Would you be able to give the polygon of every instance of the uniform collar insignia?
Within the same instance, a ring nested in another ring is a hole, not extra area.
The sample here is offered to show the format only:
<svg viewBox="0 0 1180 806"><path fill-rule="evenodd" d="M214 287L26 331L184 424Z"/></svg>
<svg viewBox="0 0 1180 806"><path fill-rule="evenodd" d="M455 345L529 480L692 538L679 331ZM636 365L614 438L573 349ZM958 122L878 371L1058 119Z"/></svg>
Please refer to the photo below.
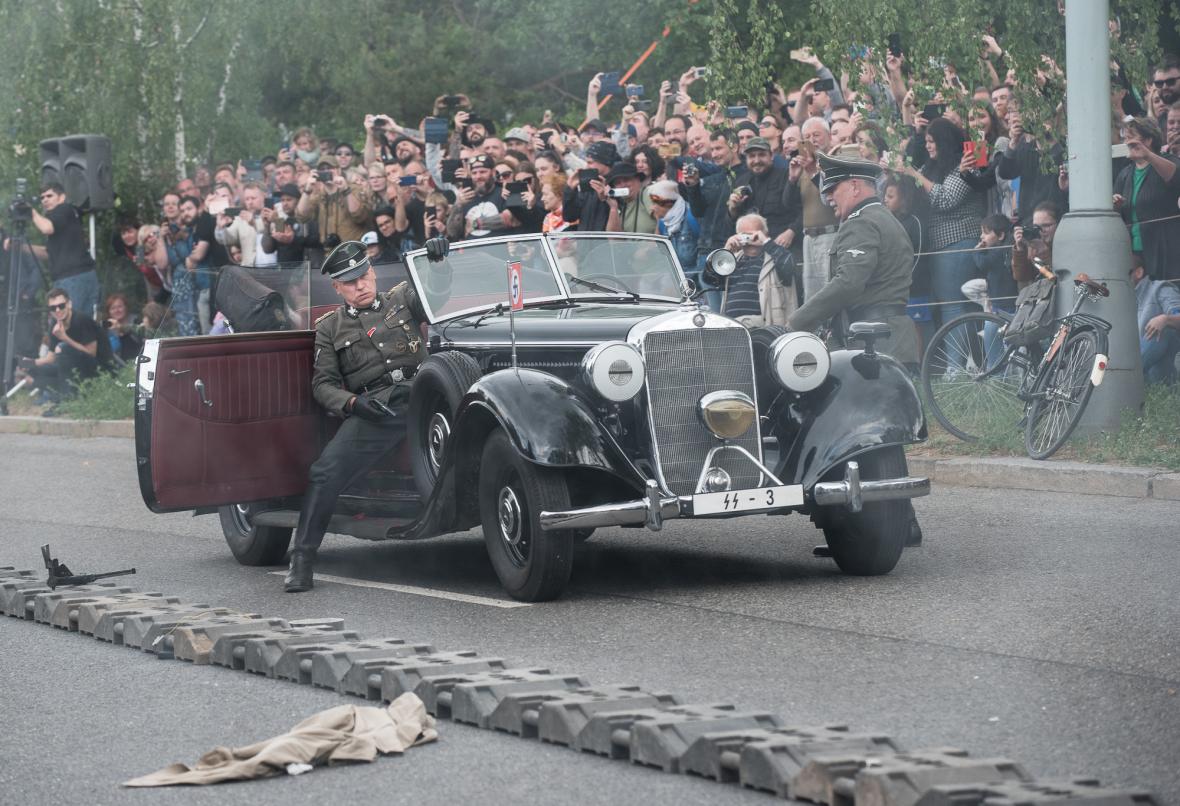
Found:
<svg viewBox="0 0 1180 806"><path fill-rule="evenodd" d="M382 304L379 295L370 306L368 306L362 310L374 311L380 310ZM362 309L351 306L346 306L346 313L350 316L354 318L358 316Z"/></svg>

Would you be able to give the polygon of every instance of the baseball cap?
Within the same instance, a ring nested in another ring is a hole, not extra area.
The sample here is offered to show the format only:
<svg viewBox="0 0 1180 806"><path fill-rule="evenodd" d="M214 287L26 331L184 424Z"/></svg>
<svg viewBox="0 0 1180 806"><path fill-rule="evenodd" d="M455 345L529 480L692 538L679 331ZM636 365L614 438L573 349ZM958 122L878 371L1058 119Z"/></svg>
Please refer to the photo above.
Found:
<svg viewBox="0 0 1180 806"><path fill-rule="evenodd" d="M373 231L370 231L363 234L361 238L361 243L367 246L379 244L379 237L377 233Z"/></svg>

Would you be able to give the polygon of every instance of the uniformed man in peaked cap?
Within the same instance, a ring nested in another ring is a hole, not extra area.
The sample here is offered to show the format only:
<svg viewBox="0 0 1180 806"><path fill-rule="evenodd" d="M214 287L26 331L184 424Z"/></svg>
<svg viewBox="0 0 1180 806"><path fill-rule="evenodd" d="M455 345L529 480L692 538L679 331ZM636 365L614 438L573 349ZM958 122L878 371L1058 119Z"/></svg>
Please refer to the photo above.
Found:
<svg viewBox="0 0 1180 806"><path fill-rule="evenodd" d="M405 416L411 380L426 354L420 324L427 320L416 291L405 281L386 293L377 293L376 278L362 242L346 241L337 246L323 263L322 272L331 276L334 290L343 298L344 304L316 320L313 390L317 402L331 413L345 420L312 467L295 537L285 587L288 592L304 592L312 587L314 560L341 491L406 436Z"/></svg>
<svg viewBox="0 0 1180 806"><path fill-rule="evenodd" d="M876 196L876 181L882 170L879 165L856 158L833 157L818 153L822 195L835 209L840 225L831 255L832 264L831 279L788 318L790 330L814 330L828 320L834 320L833 329L842 338L849 323L857 321L886 322L891 328L891 337L876 348L914 369L918 362L918 342L916 328L906 312L914 254L911 242L903 227Z"/></svg>

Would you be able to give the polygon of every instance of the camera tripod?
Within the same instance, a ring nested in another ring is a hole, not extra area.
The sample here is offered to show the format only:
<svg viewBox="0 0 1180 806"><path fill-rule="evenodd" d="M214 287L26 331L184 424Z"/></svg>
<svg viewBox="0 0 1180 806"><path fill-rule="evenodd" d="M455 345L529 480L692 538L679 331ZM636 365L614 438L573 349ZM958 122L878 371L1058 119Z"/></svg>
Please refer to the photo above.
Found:
<svg viewBox="0 0 1180 806"><path fill-rule="evenodd" d="M15 343L18 319L20 312L20 294L22 286L27 279L26 271L39 272L39 262L29 249L26 233L27 221L13 221L13 231L8 237L9 242L8 257L9 263L3 363L0 368L0 416L8 415L8 398L13 387L15 368Z"/></svg>

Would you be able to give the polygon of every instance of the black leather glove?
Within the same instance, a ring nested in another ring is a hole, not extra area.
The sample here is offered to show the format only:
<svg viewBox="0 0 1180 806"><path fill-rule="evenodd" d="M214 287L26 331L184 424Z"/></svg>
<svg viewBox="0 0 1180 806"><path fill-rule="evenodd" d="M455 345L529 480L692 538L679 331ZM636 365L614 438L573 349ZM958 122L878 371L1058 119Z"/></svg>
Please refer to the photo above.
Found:
<svg viewBox="0 0 1180 806"><path fill-rule="evenodd" d="M365 392L355 398L351 408L351 415L373 422L385 421L396 414L389 407L374 398L370 398Z"/></svg>

